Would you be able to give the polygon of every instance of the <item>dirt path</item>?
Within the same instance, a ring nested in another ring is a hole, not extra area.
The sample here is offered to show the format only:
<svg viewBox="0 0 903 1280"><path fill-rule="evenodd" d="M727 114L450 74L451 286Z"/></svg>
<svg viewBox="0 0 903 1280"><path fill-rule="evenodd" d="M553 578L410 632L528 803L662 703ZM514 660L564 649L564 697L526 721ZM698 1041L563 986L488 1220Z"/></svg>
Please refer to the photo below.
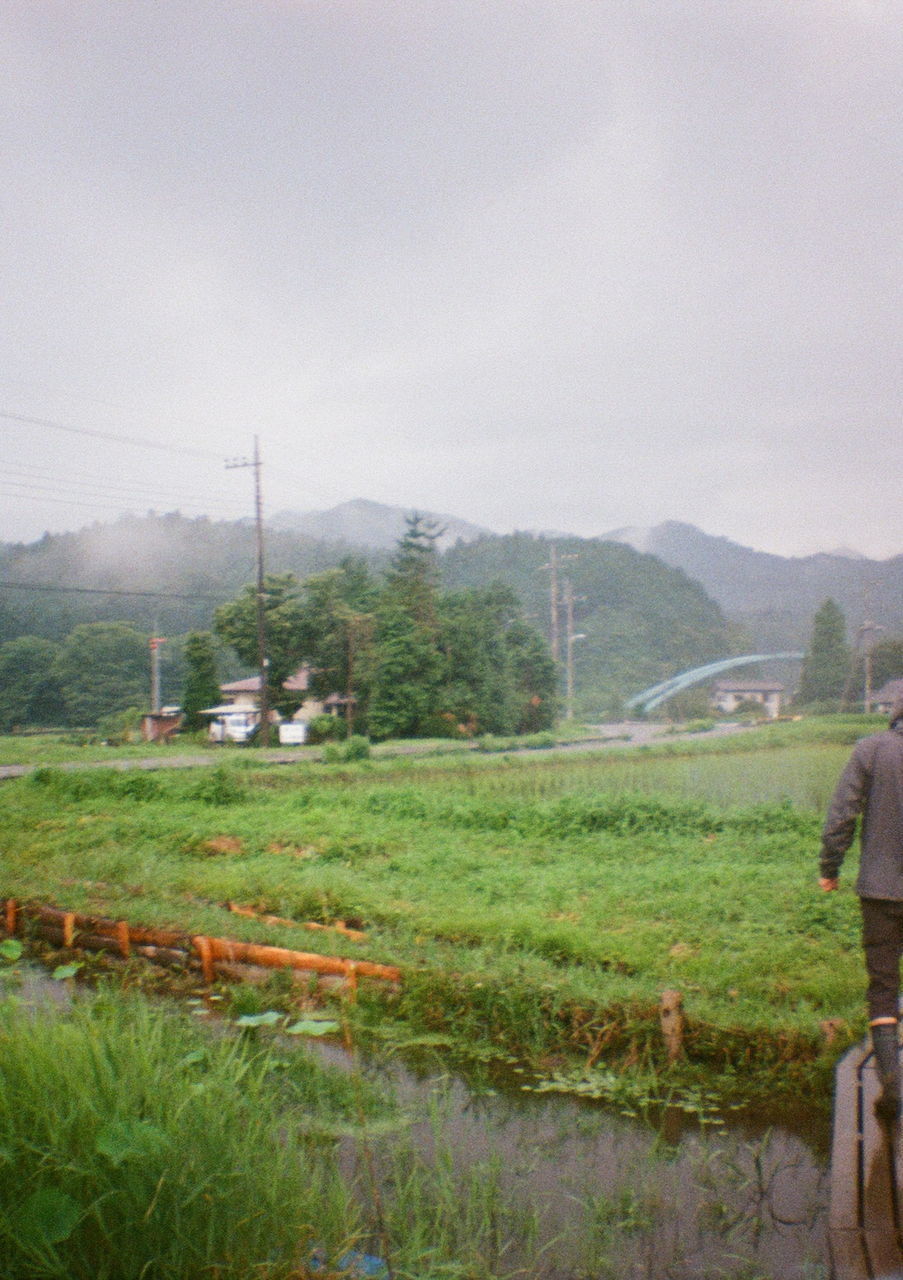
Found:
<svg viewBox="0 0 903 1280"><path fill-rule="evenodd" d="M522 748L533 756L565 751L596 751L631 745L644 745L664 737L671 741L717 737L747 731L748 726L732 723L719 724L703 734L675 732L666 724L637 721L589 725L594 736L548 748ZM67 771L91 768L110 768L122 771L137 769L146 771L208 767L234 756L223 757L214 750L203 754L170 754L155 757L93 761L69 761L56 764L0 764L0 780L22 777L41 767L58 768ZM271 764L290 764L321 760L324 754L320 748L305 747L301 751L297 747L277 749L252 749L255 762ZM410 741L396 744L387 743L374 748L374 759L389 759L396 756L439 754L434 743ZM478 742L457 747L457 751L478 750Z"/></svg>

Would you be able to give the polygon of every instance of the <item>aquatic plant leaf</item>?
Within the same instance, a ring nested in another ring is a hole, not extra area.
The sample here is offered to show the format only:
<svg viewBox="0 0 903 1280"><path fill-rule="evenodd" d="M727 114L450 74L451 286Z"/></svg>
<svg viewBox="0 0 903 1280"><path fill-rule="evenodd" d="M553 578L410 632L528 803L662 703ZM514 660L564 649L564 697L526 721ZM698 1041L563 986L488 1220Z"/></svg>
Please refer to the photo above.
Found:
<svg viewBox="0 0 903 1280"><path fill-rule="evenodd" d="M34 1246L43 1247L60 1243L68 1239L77 1225L81 1212L78 1203L65 1193L55 1188L43 1188L34 1192L23 1204L18 1214L16 1225L21 1236Z"/></svg>
<svg viewBox="0 0 903 1280"><path fill-rule="evenodd" d="M302 1019L286 1028L286 1034L294 1035L323 1036L331 1034L337 1034L340 1030L340 1024L333 1020Z"/></svg>
<svg viewBox="0 0 903 1280"><path fill-rule="evenodd" d="M271 1026L275 1025L282 1019L284 1015L276 1011L268 1011L257 1014L249 1014L243 1015L235 1020L235 1025L239 1027L250 1028L262 1026Z"/></svg>
<svg viewBox="0 0 903 1280"><path fill-rule="evenodd" d="M12 962L14 962L21 958L23 951L23 945L18 939L10 938L0 943L0 958Z"/></svg>
<svg viewBox="0 0 903 1280"><path fill-rule="evenodd" d="M164 1132L149 1122L138 1120L124 1120L110 1122L101 1128L95 1142L95 1152L104 1156L116 1167L130 1159L142 1159L157 1153L168 1145L169 1139Z"/></svg>
<svg viewBox="0 0 903 1280"><path fill-rule="evenodd" d="M206 1049L198 1049L190 1052L183 1057L178 1065L182 1066L191 1066L206 1063L209 1056Z"/></svg>

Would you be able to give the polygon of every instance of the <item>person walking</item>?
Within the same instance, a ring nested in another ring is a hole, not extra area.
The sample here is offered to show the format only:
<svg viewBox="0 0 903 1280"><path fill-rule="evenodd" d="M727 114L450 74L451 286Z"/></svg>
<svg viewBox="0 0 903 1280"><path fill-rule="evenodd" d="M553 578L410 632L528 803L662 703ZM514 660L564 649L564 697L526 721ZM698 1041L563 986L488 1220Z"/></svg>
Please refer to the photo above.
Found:
<svg viewBox="0 0 903 1280"><path fill-rule="evenodd" d="M857 822L861 818L859 871L855 886L862 912L862 938L868 981L866 999L872 1044L881 1083L881 1093L874 1107L881 1118L893 1120L901 1114L901 1091L898 1052L898 1030L901 956L903 952L903 699L897 699L891 711L888 730L858 740L836 786L823 827L819 883L823 891L837 891L840 866L853 841Z"/></svg>

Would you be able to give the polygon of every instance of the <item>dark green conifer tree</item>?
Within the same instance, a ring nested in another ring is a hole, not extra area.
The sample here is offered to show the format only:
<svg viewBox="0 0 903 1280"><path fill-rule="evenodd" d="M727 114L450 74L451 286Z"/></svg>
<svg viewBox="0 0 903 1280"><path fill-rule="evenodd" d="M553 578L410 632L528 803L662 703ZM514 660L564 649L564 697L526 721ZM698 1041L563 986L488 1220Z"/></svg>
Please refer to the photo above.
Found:
<svg viewBox="0 0 903 1280"><path fill-rule="evenodd" d="M220 696L214 641L210 632L193 632L185 639L184 658L186 670L182 707L185 728L191 730L201 728L206 720L198 714L201 709L219 704Z"/></svg>
<svg viewBox="0 0 903 1280"><path fill-rule="evenodd" d="M833 599L826 599L814 616L811 640L804 659L796 701L802 705L820 702L832 702L842 699L850 670L851 652L847 640L846 621L843 612Z"/></svg>

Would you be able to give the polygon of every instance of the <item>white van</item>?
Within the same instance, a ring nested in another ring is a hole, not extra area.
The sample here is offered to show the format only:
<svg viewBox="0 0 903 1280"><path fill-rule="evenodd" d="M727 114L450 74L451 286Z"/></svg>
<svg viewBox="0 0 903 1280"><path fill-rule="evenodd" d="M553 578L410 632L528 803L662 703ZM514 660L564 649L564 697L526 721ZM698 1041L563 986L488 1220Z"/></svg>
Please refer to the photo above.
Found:
<svg viewBox="0 0 903 1280"><path fill-rule="evenodd" d="M231 742L246 743L252 738L258 729L259 719L257 711L252 709L238 709L218 714L210 723L209 732L210 740L217 743Z"/></svg>

